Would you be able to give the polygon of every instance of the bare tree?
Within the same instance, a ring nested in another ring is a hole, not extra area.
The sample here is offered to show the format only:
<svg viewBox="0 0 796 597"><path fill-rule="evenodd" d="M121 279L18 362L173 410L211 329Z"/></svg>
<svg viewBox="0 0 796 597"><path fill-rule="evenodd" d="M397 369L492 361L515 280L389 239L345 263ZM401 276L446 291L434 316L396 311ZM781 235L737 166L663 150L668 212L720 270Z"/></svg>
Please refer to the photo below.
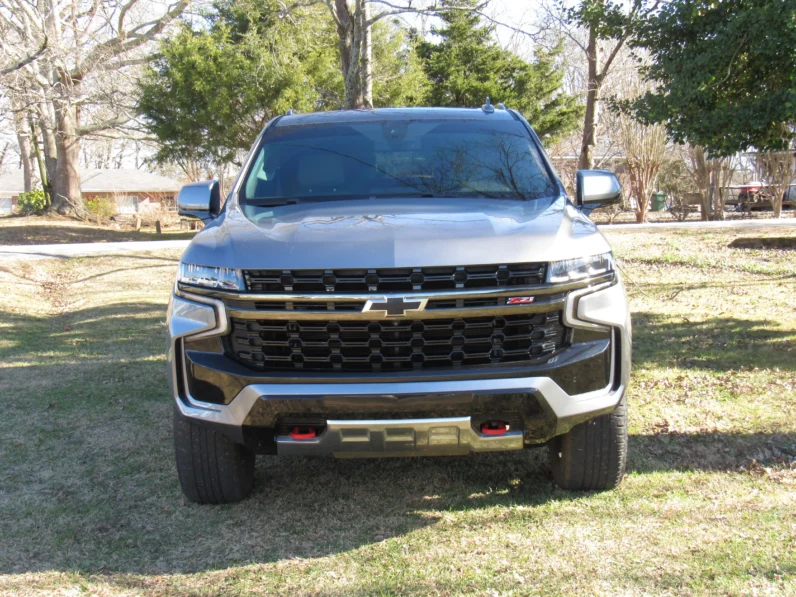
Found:
<svg viewBox="0 0 796 597"><path fill-rule="evenodd" d="M14 62L4 67L0 68L0 77L7 75L23 68L37 59L44 53L47 48L47 41L46 36L40 47L28 55L20 57Z"/></svg>
<svg viewBox="0 0 796 597"><path fill-rule="evenodd" d="M796 153L792 151L783 151L781 152L771 152L759 153L755 155L755 161L765 184L769 188L771 196L770 200L775 219L781 217L782 206L784 197L790 185L796 181Z"/></svg>
<svg viewBox="0 0 796 597"><path fill-rule="evenodd" d="M594 149L597 144L598 125L601 111L602 91L623 50L628 46L633 36L633 23L640 17L657 8L659 0L631 0L623 10L622 5L600 0L577 1L574 8L565 1L543 2L540 6L544 13L543 21L545 25L539 33L527 33L536 41L544 39L549 43L564 37L568 45L581 53L585 67L582 73L578 73L575 82L580 85L585 95L585 109L578 164L579 169L591 169L595 167Z"/></svg>
<svg viewBox="0 0 796 597"><path fill-rule="evenodd" d="M737 159L730 157L713 158L708 155L703 147L697 146L686 146L685 150L687 158L688 169L699 191L701 206L701 219L705 221L712 220L723 220L726 201L726 188L731 181L734 173L737 168Z"/></svg>
<svg viewBox="0 0 796 597"><path fill-rule="evenodd" d="M3 164L4 164L10 148L12 143L6 142L3 148L0 152L0 171L2 170Z"/></svg>
<svg viewBox="0 0 796 597"><path fill-rule="evenodd" d="M12 99L12 109L14 130L19 148L20 163L23 171L23 190L27 192L31 191L33 187L33 169L31 159L31 140L24 112Z"/></svg>
<svg viewBox="0 0 796 597"><path fill-rule="evenodd" d="M666 158L667 148L667 134L664 125L646 125L641 123L625 110L619 110L615 113L617 137L625 156L625 167L630 186L630 191L635 203L636 222L646 222L649 204L655 180ZM623 99L636 97L645 92L645 84L641 82L637 72L631 72L616 87L619 96Z"/></svg>
<svg viewBox="0 0 796 597"><path fill-rule="evenodd" d="M25 0L9 0L0 5L0 32L6 42L0 50L7 60L25 64L0 79L0 83L19 98L38 116L48 165L52 166L53 206L58 212L84 216L85 208L80 192L79 173L80 139L84 136L117 126L131 119L133 114L122 80L129 75L129 69L147 61L142 49L163 32L170 23L181 14L188 4L188 0L178 0L168 5L148 0L40 0L36 4ZM24 61L40 47L45 47L35 60Z"/></svg>
<svg viewBox="0 0 796 597"><path fill-rule="evenodd" d="M667 138L665 128L659 125L650 126L642 125L628 115L622 114L620 118L620 137L625 152L626 168L630 183L631 194L635 200L635 210L637 222L646 222L649 203L656 176L665 158Z"/></svg>

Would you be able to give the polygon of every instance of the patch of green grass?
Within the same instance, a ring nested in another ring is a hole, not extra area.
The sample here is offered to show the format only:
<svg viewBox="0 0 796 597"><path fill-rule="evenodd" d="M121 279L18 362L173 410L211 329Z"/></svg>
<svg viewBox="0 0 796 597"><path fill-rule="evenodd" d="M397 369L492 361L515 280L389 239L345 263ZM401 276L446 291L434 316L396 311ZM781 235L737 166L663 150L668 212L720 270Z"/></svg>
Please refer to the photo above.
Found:
<svg viewBox="0 0 796 597"><path fill-rule="evenodd" d="M630 401L630 460L627 480L614 492L575 494L553 486L544 451L476 455L465 458L359 460L260 458L254 495L242 504L205 508L184 502L178 486L171 445L171 407L164 374L165 310L179 253L7 263L0 272L5 295L0 310L0 591L4 595L429 595L796 595L796 314L793 303L795 252L745 252L726 248L736 232L664 231L611 234L634 311L634 370ZM768 270L752 271L742 266L749 257L768 260Z"/></svg>

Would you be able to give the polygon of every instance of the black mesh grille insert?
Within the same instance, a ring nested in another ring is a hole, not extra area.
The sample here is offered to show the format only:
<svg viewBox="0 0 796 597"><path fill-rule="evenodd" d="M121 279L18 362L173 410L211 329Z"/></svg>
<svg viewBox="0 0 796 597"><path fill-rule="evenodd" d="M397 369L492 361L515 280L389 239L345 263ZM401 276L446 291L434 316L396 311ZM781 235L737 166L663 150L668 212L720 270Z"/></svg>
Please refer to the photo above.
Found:
<svg viewBox="0 0 796 597"><path fill-rule="evenodd" d="M329 321L232 320L233 331L227 339L228 348L232 356L249 367L257 370L356 371L387 371L438 368L450 368L518 362L535 362L546 358L565 345L566 329L561 322L561 311L555 311L544 314L520 314L504 316L445 319L360 321L352 320Z"/></svg>
<svg viewBox="0 0 796 597"><path fill-rule="evenodd" d="M504 265L484 265L449 267L315 270L244 270L247 291L263 293L313 292L356 293L418 291L435 291L478 288L491 288L543 284L545 280L546 263L520 263Z"/></svg>

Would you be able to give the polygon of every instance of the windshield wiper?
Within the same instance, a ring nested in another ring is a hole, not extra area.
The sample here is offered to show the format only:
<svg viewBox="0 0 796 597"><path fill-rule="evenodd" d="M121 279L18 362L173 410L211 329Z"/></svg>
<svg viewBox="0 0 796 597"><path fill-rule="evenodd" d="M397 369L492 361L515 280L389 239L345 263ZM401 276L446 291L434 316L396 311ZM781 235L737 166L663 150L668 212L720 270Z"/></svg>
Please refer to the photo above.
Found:
<svg viewBox="0 0 796 597"><path fill-rule="evenodd" d="M270 207L299 204L300 199L294 198L266 198L260 199L255 198L246 200L245 204L260 207Z"/></svg>
<svg viewBox="0 0 796 597"><path fill-rule="evenodd" d="M301 197L283 198L253 198L245 200L245 204L258 207L272 207L305 203L328 201L338 201L363 200L389 198L393 199L408 198L432 198L436 196L431 193L411 193L399 192L401 193L369 194L363 195L359 194L355 195L321 195Z"/></svg>

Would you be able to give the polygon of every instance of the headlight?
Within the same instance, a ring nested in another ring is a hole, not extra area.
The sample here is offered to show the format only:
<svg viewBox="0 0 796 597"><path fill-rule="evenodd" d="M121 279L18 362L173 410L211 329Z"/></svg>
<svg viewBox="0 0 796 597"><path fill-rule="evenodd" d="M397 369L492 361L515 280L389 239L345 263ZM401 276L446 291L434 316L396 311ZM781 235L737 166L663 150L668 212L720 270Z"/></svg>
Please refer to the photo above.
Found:
<svg viewBox="0 0 796 597"><path fill-rule="evenodd" d="M182 283L205 287L229 290L245 290L245 285L241 271L236 269L205 266L184 263L180 263L178 281Z"/></svg>
<svg viewBox="0 0 796 597"><path fill-rule="evenodd" d="M602 254L586 257L551 262L548 269L547 280L550 283L562 283L579 280L596 276L614 271L613 257L611 252Z"/></svg>

